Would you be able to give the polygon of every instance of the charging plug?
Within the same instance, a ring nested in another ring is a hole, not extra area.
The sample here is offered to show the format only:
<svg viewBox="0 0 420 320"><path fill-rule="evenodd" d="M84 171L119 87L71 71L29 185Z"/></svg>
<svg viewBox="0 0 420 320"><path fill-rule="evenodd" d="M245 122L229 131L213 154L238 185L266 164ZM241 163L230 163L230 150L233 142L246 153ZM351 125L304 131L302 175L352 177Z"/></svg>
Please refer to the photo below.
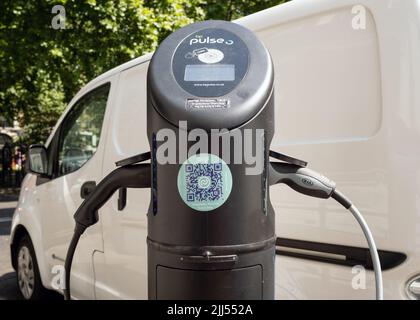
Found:
<svg viewBox="0 0 420 320"><path fill-rule="evenodd" d="M332 196L336 187L335 182L320 174L310 169L295 164L279 162L271 162L269 181L270 185L281 183L284 183L296 191L309 196L326 199Z"/></svg>

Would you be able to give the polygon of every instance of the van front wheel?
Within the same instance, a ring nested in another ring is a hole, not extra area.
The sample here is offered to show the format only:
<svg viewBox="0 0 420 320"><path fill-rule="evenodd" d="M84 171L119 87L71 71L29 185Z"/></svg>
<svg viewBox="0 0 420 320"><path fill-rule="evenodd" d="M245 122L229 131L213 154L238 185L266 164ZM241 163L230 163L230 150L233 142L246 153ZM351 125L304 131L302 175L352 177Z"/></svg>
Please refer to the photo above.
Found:
<svg viewBox="0 0 420 320"><path fill-rule="evenodd" d="M18 247L16 256L17 276L17 283L20 295L22 299L29 300L38 300L44 298L46 294L47 290L43 286L41 280L37 262L33 246L30 239L26 236L21 239Z"/></svg>

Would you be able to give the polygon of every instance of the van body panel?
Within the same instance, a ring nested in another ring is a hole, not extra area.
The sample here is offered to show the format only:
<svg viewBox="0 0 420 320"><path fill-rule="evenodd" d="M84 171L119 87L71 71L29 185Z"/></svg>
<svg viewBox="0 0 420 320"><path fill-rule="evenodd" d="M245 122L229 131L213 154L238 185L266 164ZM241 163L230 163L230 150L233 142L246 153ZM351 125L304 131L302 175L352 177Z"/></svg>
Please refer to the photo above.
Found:
<svg viewBox="0 0 420 320"><path fill-rule="evenodd" d="M150 198L150 189L127 189L127 206L122 210L118 211L118 192L101 208L100 213L103 228L104 252L95 254L95 286L97 299L132 299L136 298L147 299L147 248L146 244L147 232L147 214ZM146 132L147 121L146 112L146 77L148 65L148 60L121 72L119 76L118 91L115 107L111 116L110 129L107 136L104 156L103 171L105 175L116 168L115 162L149 150L149 145Z"/></svg>

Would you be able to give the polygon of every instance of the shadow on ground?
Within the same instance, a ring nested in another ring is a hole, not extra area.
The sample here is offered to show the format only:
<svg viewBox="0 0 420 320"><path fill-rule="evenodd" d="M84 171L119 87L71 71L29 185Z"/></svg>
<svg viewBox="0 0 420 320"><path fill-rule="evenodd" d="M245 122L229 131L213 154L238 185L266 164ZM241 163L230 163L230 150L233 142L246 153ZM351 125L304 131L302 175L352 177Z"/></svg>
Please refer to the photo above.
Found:
<svg viewBox="0 0 420 320"><path fill-rule="evenodd" d="M0 206L0 236L7 236L10 234L11 222L11 217L13 216L14 208L1 208Z"/></svg>
<svg viewBox="0 0 420 320"><path fill-rule="evenodd" d="M19 295L17 285L16 275L15 272L10 272L0 276L0 300L15 300L19 299Z"/></svg>
<svg viewBox="0 0 420 320"><path fill-rule="evenodd" d="M11 221L18 197L19 189L13 188L0 188L0 300L13 300L19 298L16 276L10 262L9 237L11 225Z"/></svg>

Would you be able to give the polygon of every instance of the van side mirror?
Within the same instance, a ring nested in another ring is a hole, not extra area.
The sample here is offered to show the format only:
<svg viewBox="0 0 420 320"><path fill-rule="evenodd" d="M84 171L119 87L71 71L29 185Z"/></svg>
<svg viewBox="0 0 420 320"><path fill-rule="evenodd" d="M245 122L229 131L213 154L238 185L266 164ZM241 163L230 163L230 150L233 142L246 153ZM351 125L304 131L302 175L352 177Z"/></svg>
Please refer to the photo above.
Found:
<svg viewBox="0 0 420 320"><path fill-rule="evenodd" d="M48 175L48 167L47 152L45 146L37 144L36 145L32 145L29 147L28 156L28 161L29 165L28 167L30 172L36 174L46 176Z"/></svg>

